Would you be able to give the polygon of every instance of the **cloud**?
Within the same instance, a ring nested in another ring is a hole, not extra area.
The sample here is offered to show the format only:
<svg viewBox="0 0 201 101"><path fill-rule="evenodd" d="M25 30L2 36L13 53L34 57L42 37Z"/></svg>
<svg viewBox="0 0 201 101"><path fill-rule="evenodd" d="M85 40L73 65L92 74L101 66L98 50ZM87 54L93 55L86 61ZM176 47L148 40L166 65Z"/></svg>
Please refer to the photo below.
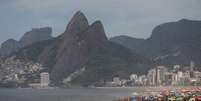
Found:
<svg viewBox="0 0 201 101"><path fill-rule="evenodd" d="M108 36L110 37L116 35L124 34L133 36L134 37L141 37L145 38L149 37L153 28L157 25L165 22L174 21L184 18L197 20L201 20L201 11L200 13L201 5L201 0L0 0L0 10L1 14L0 25L1 30L0 31L0 43L6 39L11 38L17 38L19 39L22 34L27 31L34 27L48 26L52 26L54 31L54 36L58 35L64 31L68 21L69 21L73 14L78 10L82 10L86 15L89 19L90 23L96 20L101 20L103 23Z"/></svg>

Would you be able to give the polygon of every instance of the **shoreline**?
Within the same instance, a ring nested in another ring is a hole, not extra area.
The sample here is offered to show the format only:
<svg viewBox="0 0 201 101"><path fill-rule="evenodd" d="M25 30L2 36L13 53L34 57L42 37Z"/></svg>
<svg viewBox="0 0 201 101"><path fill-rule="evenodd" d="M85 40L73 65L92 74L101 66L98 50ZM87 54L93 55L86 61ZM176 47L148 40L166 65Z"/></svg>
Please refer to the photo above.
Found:
<svg viewBox="0 0 201 101"><path fill-rule="evenodd" d="M0 88L1 89L61 89L59 88L66 89L75 89L73 88L80 89L156 89L156 88L161 90L162 89L179 89L186 88L184 89L196 88L201 87L201 86L138 86L134 87L74 87L70 88L72 87L67 88L59 87L48 87L34 88L30 87L24 88Z"/></svg>
<svg viewBox="0 0 201 101"><path fill-rule="evenodd" d="M192 88L201 87L201 86L137 86L135 87L91 87L94 88L102 89L109 88L167 88L165 89L170 88ZM89 88L90 88L90 87L89 86Z"/></svg>

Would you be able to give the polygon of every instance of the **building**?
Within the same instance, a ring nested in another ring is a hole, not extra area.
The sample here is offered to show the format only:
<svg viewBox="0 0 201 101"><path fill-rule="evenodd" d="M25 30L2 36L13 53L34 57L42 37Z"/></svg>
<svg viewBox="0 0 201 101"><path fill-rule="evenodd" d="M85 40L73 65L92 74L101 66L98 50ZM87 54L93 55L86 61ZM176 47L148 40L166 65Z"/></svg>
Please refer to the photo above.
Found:
<svg viewBox="0 0 201 101"><path fill-rule="evenodd" d="M174 65L173 68L177 70L181 69L180 68L180 65Z"/></svg>
<svg viewBox="0 0 201 101"><path fill-rule="evenodd" d="M187 71L183 73L183 85L188 85L191 78L190 75L190 71Z"/></svg>
<svg viewBox="0 0 201 101"><path fill-rule="evenodd" d="M197 79L201 78L201 72L197 71L194 71L194 74L195 78L199 78Z"/></svg>
<svg viewBox="0 0 201 101"><path fill-rule="evenodd" d="M50 80L49 79L49 73L45 72L44 72L40 74L40 83L33 83L29 84L30 87L35 88L40 88L49 87Z"/></svg>
<svg viewBox="0 0 201 101"><path fill-rule="evenodd" d="M121 81L119 77L114 77L113 80L113 85L116 86L121 86Z"/></svg>
<svg viewBox="0 0 201 101"><path fill-rule="evenodd" d="M194 78L194 71L195 65L194 61L191 61L190 64L190 77L193 78Z"/></svg>
<svg viewBox="0 0 201 101"><path fill-rule="evenodd" d="M138 78L137 74L131 74L130 77L131 82L132 81L136 81Z"/></svg>
<svg viewBox="0 0 201 101"><path fill-rule="evenodd" d="M48 86L50 82L49 79L49 73L45 72L44 72L40 74L40 82L41 86Z"/></svg>
<svg viewBox="0 0 201 101"><path fill-rule="evenodd" d="M146 75L143 75L139 76L139 77L137 81L137 84L140 85L144 86L148 84L147 83L148 79L147 79Z"/></svg>
<svg viewBox="0 0 201 101"><path fill-rule="evenodd" d="M165 80L166 78L165 85L177 85L178 81L178 75L175 73L170 72L166 72L165 75Z"/></svg>
<svg viewBox="0 0 201 101"><path fill-rule="evenodd" d="M197 82L201 84L201 72L197 71L194 71L194 76Z"/></svg>
<svg viewBox="0 0 201 101"><path fill-rule="evenodd" d="M187 71L183 73L183 78L189 79L190 77L190 71Z"/></svg>
<svg viewBox="0 0 201 101"><path fill-rule="evenodd" d="M147 75L148 81L148 85L153 86L156 84L156 70L154 69L150 69L152 70L149 70Z"/></svg>
<svg viewBox="0 0 201 101"><path fill-rule="evenodd" d="M194 71L195 63L196 62L192 61L190 63L190 71Z"/></svg>
<svg viewBox="0 0 201 101"><path fill-rule="evenodd" d="M176 72L180 71L181 67L180 65L174 65L173 68L173 72L178 73Z"/></svg>
<svg viewBox="0 0 201 101"><path fill-rule="evenodd" d="M156 85L162 85L164 81L166 81L165 77L165 73L169 71L168 70L165 66L157 66L157 70L156 68L157 72L156 77Z"/></svg>
<svg viewBox="0 0 201 101"><path fill-rule="evenodd" d="M183 72L179 71L177 73L178 81L180 82L182 80L183 76Z"/></svg>

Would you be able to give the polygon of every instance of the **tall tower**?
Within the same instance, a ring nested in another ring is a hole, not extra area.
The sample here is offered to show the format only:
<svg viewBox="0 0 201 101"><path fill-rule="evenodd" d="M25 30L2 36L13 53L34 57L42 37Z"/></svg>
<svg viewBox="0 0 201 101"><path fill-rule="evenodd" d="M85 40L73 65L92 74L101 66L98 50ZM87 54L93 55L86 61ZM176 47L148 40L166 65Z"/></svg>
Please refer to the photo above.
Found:
<svg viewBox="0 0 201 101"><path fill-rule="evenodd" d="M195 63L196 62L192 61L190 63L190 71L194 71Z"/></svg>
<svg viewBox="0 0 201 101"><path fill-rule="evenodd" d="M156 67L155 72L156 73L155 78L155 85L158 86L159 82L158 83L159 79L159 76L158 67Z"/></svg>
<svg viewBox="0 0 201 101"><path fill-rule="evenodd" d="M191 61L190 64L190 77L193 78L194 78L194 71L195 65L194 61Z"/></svg>

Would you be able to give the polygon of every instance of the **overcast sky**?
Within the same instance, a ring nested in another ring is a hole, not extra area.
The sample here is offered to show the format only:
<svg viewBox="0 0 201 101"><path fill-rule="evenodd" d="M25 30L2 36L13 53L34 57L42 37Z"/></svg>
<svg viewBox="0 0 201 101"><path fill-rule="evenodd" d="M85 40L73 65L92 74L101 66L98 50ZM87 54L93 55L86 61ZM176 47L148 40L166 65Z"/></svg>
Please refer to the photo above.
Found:
<svg viewBox="0 0 201 101"><path fill-rule="evenodd" d="M34 28L49 26L53 28L53 32L54 36L61 34L65 29L68 22L72 16L76 11L81 10L88 18L91 23L97 20L101 20L104 25L108 37L119 35L127 35L140 38L145 38L149 37L153 28L158 25L162 23L172 21L176 21L183 18L195 20L201 20L201 0L0 0L0 43L10 38L14 38L18 40L24 33Z"/></svg>

